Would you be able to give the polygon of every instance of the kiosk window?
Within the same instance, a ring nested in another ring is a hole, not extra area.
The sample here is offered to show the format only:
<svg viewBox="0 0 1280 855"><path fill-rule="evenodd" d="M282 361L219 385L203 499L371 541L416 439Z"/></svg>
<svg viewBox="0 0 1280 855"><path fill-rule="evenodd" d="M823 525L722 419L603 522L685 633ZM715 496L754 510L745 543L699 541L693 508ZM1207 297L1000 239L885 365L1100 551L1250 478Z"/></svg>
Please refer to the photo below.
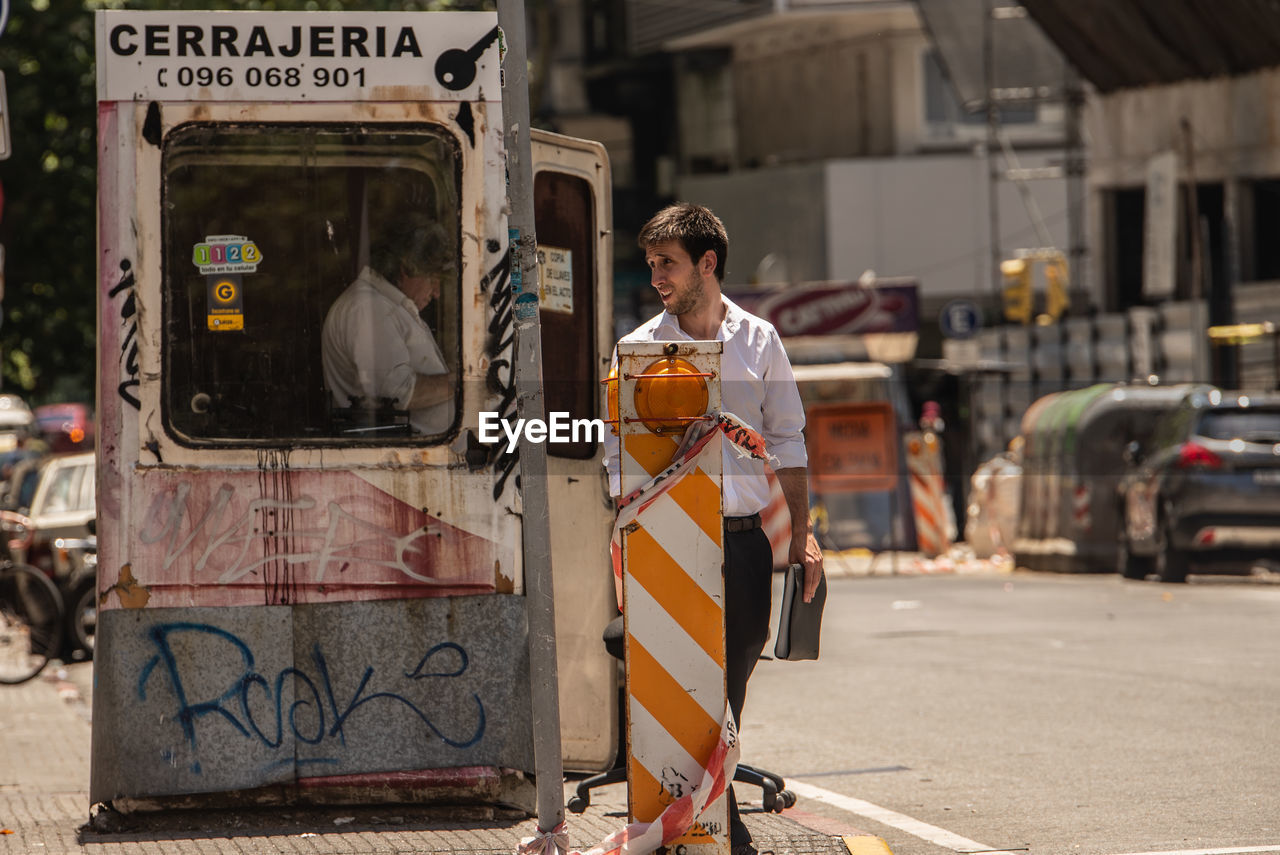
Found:
<svg viewBox="0 0 1280 855"><path fill-rule="evenodd" d="M164 144L164 413L171 432L190 445L237 440L273 444L356 442L444 442L455 428L461 397L458 375L460 342L458 159L453 138L435 126L369 127L190 124L173 129Z"/></svg>
<svg viewBox="0 0 1280 855"><path fill-rule="evenodd" d="M595 357L595 210L591 185L579 177L552 171L539 171L535 177L534 196L542 286L540 317L545 404L548 413L565 412L571 420L596 418L599 387ZM548 444L548 455L586 460L594 455L597 443L585 441Z"/></svg>

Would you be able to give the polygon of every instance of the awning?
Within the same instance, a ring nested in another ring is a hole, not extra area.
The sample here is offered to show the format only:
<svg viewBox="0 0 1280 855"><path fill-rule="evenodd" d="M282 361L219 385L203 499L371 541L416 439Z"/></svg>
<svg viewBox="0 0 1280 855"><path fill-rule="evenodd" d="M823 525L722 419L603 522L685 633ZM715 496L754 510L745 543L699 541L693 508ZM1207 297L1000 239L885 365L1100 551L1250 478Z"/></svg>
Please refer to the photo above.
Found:
<svg viewBox="0 0 1280 855"><path fill-rule="evenodd" d="M1211 77L1240 75L1280 64L1280 4L1269 0L1100 0L1020 0L1023 6L1084 78L1104 93L1126 88L1166 84Z"/></svg>
<svg viewBox="0 0 1280 855"><path fill-rule="evenodd" d="M836 380L882 380L890 378L892 374L891 369L885 364L874 362L845 362L828 364L794 365L793 372L797 382L810 382Z"/></svg>

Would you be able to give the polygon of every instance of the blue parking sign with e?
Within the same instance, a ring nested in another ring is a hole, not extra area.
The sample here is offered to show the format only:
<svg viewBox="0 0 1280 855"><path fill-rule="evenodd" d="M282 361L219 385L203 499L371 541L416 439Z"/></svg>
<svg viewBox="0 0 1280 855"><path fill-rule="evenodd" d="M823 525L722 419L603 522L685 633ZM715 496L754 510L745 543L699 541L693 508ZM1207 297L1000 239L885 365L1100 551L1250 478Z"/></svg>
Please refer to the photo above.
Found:
<svg viewBox="0 0 1280 855"><path fill-rule="evenodd" d="M975 336L982 327L982 317L979 307L973 300L959 299L950 302L944 306L939 318L939 323L944 336L949 338L966 339Z"/></svg>

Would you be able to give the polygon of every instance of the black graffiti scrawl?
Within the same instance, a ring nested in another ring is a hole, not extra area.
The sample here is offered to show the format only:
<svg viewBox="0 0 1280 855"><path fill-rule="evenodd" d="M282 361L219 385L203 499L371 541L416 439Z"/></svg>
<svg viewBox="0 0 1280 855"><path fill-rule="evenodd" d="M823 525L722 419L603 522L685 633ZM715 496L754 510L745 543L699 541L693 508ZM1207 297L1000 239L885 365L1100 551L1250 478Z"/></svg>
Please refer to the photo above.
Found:
<svg viewBox="0 0 1280 855"><path fill-rule="evenodd" d="M497 240L490 239L486 246L490 253L500 253L497 263L486 273L481 282L481 291L489 294L490 319L485 342L485 353L489 361L486 383L488 394L500 398L496 411L503 422L516 419L516 396L514 354L514 325L513 308L514 294L510 276L512 259L509 247L505 251ZM508 478L518 463L518 449L506 450L506 445L500 444L489 452L489 465L497 477L493 489L493 497L496 501L504 492Z"/></svg>
<svg viewBox="0 0 1280 855"><path fill-rule="evenodd" d="M118 385L118 393L123 400L136 409L140 410L140 400L135 392L140 385L137 347L138 325L135 284L136 280L131 263L127 258L120 261L121 279L108 293L112 300L122 293L126 295L120 310L121 323L127 328L121 347L122 376L126 378Z"/></svg>

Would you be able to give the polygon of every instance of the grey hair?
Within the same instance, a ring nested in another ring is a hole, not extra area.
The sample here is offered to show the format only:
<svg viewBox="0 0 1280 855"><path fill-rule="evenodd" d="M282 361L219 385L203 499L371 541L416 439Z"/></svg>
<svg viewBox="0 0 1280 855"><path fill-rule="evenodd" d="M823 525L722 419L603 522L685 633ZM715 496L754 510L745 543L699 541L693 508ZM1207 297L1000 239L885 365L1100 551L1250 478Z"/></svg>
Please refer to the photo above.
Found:
<svg viewBox="0 0 1280 855"><path fill-rule="evenodd" d="M403 268L414 274L447 272L456 268L455 240L440 222L420 214L411 214L390 222L372 238L369 254L369 265L393 283Z"/></svg>

